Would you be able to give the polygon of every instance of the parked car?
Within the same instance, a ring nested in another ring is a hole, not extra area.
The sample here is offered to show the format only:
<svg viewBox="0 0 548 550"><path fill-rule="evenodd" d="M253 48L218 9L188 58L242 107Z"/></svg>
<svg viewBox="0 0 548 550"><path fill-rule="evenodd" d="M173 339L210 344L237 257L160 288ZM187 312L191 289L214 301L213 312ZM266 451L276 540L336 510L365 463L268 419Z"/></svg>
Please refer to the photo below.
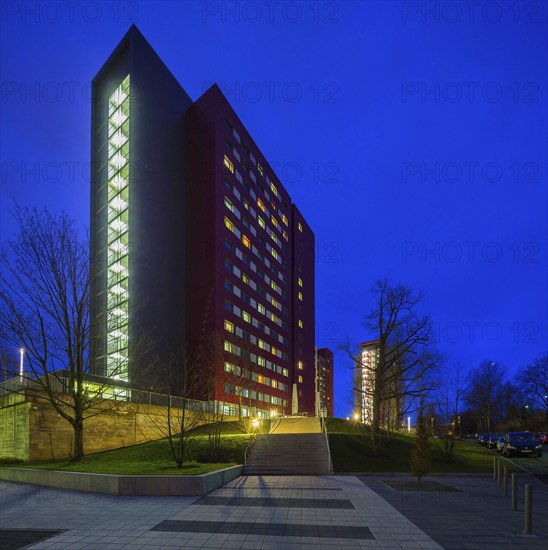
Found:
<svg viewBox="0 0 548 550"><path fill-rule="evenodd" d="M481 446L486 446L490 434L479 434L477 440L478 444L483 445Z"/></svg>
<svg viewBox="0 0 548 550"><path fill-rule="evenodd" d="M539 434L538 435L538 441L543 444L548 444L548 434L546 433L541 433Z"/></svg>
<svg viewBox="0 0 548 550"><path fill-rule="evenodd" d="M496 448L497 443L502 434L490 434L486 445L489 449L492 449Z"/></svg>
<svg viewBox="0 0 548 550"><path fill-rule="evenodd" d="M505 437L503 436L502 436L497 440L496 447L496 448L499 453L503 453Z"/></svg>
<svg viewBox="0 0 548 550"><path fill-rule="evenodd" d="M509 457L516 456L531 456L535 455L541 458L543 449L541 445L532 432L509 432L505 437L503 450L503 454Z"/></svg>

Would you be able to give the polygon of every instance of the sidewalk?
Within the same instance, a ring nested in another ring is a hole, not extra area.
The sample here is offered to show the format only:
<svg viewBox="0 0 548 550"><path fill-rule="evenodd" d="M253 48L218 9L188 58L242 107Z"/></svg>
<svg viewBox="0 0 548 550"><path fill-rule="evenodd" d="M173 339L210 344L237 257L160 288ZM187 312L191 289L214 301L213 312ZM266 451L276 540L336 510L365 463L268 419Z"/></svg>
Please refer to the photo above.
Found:
<svg viewBox="0 0 548 550"><path fill-rule="evenodd" d="M437 491L421 491L409 492L396 489L398 481L409 478L382 476L359 476L360 480L393 506L401 513L447 550L459 549L468 550L498 549L503 550L548 548L548 487L529 475L523 474L518 476L518 511L511 511L511 496L503 496L503 491L491 477L439 476L426 478L457 489L459 492ZM533 536L522 536L524 528L524 487L525 483L533 485ZM385 481L393 482L393 489Z"/></svg>
<svg viewBox="0 0 548 550"><path fill-rule="evenodd" d="M374 548L483 548L541 548L547 539L548 523L545 512L548 508L548 489L539 485L534 487L535 509L533 530L543 538L516 535L523 527L523 512L509 512L509 497L498 496L496 483L492 479L472 477L447 477L434 479L463 492L404 493L388 486L384 481L402 481L402 476L249 476L239 478L205 497L119 497L0 482L0 521L2 548L21 548L32 540L24 540L18 530L38 541L26 547L36 549L137 549L214 548L266 550Z"/></svg>

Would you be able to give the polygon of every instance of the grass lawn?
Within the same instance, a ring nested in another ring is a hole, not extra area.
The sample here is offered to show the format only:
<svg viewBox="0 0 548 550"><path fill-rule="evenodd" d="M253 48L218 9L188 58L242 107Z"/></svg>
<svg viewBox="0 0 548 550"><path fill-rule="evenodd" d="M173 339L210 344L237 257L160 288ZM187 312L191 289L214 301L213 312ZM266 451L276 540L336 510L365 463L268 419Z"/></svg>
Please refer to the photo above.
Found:
<svg viewBox="0 0 548 550"><path fill-rule="evenodd" d="M167 439L104 452L87 455L79 462L75 463L69 460L60 460L18 464L12 464L18 467L98 473L134 475L183 475L187 474L194 475L201 474L243 463L244 453L249 440L249 434L227 434L222 437L221 461L215 463L207 462L207 448L208 444L206 435L198 435L190 440L189 460L185 462L182 470L177 469L173 460Z"/></svg>
<svg viewBox="0 0 548 550"><path fill-rule="evenodd" d="M376 454L373 453L369 428L354 422L338 419L329 419L327 426L329 434L329 442L334 468L336 473L351 472L410 472L410 454L414 447L415 441L415 435L404 432L394 432L390 438L384 433L379 434ZM492 473L493 453L473 442L457 440L455 445L452 462L444 459L443 440L430 439L431 457L430 473ZM509 471L519 471L512 464L508 463Z"/></svg>
<svg viewBox="0 0 548 550"><path fill-rule="evenodd" d="M195 434L189 441L188 459L181 470L177 469L171 456L168 440L162 440L89 455L77 463L67 460L63 460L18 464L12 465L20 467L113 474L139 475L182 474L201 474L243 463L245 450L250 437L238 422L225 422L223 426L223 434L220 460L215 463L209 462L208 453L207 428L203 426L196 429ZM373 453L369 429L358 423L335 418L328 420L329 443L335 472L410 472L410 455L415 443L415 436L406 432L394 432L390 438L383 432L379 433L377 453ZM430 473L491 473L494 454L473 442L457 440L452 461L444 461L443 441L431 439L431 460ZM268 432L268 420L256 429L260 432ZM509 463L509 471L518 471Z"/></svg>

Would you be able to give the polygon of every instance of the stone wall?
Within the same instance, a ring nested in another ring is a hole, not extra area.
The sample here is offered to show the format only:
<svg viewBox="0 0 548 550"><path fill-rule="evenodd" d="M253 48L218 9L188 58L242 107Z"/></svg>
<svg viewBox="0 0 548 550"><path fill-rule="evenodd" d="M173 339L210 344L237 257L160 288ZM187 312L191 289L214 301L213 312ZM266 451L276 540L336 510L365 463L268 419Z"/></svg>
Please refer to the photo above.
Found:
<svg viewBox="0 0 548 550"><path fill-rule="evenodd" d="M29 415L30 403L25 402L25 396L11 393L4 396L0 399L0 458L11 458L21 460L29 460L29 448L28 444L29 436Z"/></svg>
<svg viewBox="0 0 548 550"><path fill-rule="evenodd" d="M47 400L44 392L36 390L27 390L25 395L10 394L0 397L0 458L18 459L28 461L59 459L71 456L73 445L73 428L52 406ZM167 409L161 406L131 403L122 401L103 400L94 405L93 414L100 412L84 421L84 449L86 454L123 447L163 438L166 434ZM186 411L195 425L202 424L204 420L192 417L198 413Z"/></svg>

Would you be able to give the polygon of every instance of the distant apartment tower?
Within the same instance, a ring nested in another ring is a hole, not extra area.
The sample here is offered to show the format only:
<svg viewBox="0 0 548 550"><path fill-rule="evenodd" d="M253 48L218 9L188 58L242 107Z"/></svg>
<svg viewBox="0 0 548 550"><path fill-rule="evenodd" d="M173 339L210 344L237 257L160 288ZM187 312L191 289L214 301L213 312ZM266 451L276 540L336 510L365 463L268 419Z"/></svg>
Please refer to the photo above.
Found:
<svg viewBox="0 0 548 550"><path fill-rule="evenodd" d="M317 350L317 363L318 375L317 373L318 385L319 403L320 409L324 409L328 417L334 417L334 359L333 352L327 348L322 348Z"/></svg>
<svg viewBox="0 0 548 550"><path fill-rule="evenodd" d="M379 340L373 340L361 344L359 354L355 360L354 371L354 413L358 415L359 420L364 423L371 424L373 416L373 401L374 377L379 358Z"/></svg>
<svg viewBox="0 0 548 550"><path fill-rule="evenodd" d="M132 26L93 81L91 215L92 255L92 349L97 373L161 392L180 390L188 373L182 366L174 378L166 366L169 355L184 348L190 356L208 341L219 343L220 353L198 368L202 383L196 397L213 397L232 415L243 394L247 405L244 414L268 415L273 411L288 413L314 413L315 367L314 328L314 236L308 224L219 88L214 84L194 103L136 28Z"/></svg>

